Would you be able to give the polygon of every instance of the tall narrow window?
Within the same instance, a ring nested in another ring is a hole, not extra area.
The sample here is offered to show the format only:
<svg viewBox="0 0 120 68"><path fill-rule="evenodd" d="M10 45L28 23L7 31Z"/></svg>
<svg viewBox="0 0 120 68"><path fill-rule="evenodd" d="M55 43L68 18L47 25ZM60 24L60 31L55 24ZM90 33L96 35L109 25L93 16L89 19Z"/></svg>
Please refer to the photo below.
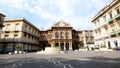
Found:
<svg viewBox="0 0 120 68"><path fill-rule="evenodd" d="M9 31L9 28L10 24L7 24L5 30L5 31Z"/></svg>
<svg viewBox="0 0 120 68"><path fill-rule="evenodd" d="M16 41L16 40L18 36L19 35L14 35L14 41Z"/></svg>
<svg viewBox="0 0 120 68"><path fill-rule="evenodd" d="M97 23L98 25L96 26L100 26L100 23L98 18Z"/></svg>
<svg viewBox="0 0 120 68"><path fill-rule="evenodd" d="M109 14L110 19L113 18L112 13L111 11Z"/></svg>
<svg viewBox="0 0 120 68"><path fill-rule="evenodd" d="M8 36L10 35L5 35L4 39L8 39Z"/></svg>
<svg viewBox="0 0 120 68"><path fill-rule="evenodd" d="M46 39L45 34L43 34L43 39Z"/></svg>
<svg viewBox="0 0 120 68"><path fill-rule="evenodd" d="M118 8L116 8L116 13L119 14L120 14L120 9Z"/></svg>
<svg viewBox="0 0 120 68"><path fill-rule="evenodd" d="M104 22L106 22L106 16L103 16Z"/></svg>
<svg viewBox="0 0 120 68"><path fill-rule="evenodd" d="M57 31L55 34L56 39L57 38L59 38L59 33Z"/></svg>
<svg viewBox="0 0 120 68"><path fill-rule="evenodd" d="M112 27L112 31L115 31L115 29L114 25L110 26Z"/></svg>
<svg viewBox="0 0 120 68"><path fill-rule="evenodd" d="M67 40L69 37L69 32L67 32L65 34Z"/></svg>
<svg viewBox="0 0 120 68"><path fill-rule="evenodd" d="M49 37L50 41L52 38L52 34L50 32Z"/></svg>
<svg viewBox="0 0 120 68"><path fill-rule="evenodd" d="M64 33L62 32L60 32L60 38L63 39L64 35Z"/></svg>
<svg viewBox="0 0 120 68"><path fill-rule="evenodd" d="M19 30L19 26L18 22L15 26L15 31L18 31Z"/></svg>

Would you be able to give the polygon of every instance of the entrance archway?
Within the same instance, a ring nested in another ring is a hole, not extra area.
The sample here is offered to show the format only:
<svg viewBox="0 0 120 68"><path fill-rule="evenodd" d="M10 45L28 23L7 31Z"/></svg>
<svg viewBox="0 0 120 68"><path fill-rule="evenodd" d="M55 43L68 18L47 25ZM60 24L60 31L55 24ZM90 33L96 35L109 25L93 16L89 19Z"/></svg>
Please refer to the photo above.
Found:
<svg viewBox="0 0 120 68"><path fill-rule="evenodd" d="M114 43L117 48L118 46L118 41L116 40L115 39Z"/></svg>
<svg viewBox="0 0 120 68"><path fill-rule="evenodd" d="M64 48L64 43L61 43L60 46L60 47L63 52Z"/></svg>
<svg viewBox="0 0 120 68"><path fill-rule="evenodd" d="M66 50L69 50L69 43L66 43Z"/></svg>
<svg viewBox="0 0 120 68"><path fill-rule="evenodd" d="M42 49L45 50L46 44L44 42L43 45Z"/></svg>
<svg viewBox="0 0 120 68"><path fill-rule="evenodd" d="M108 41L108 49L111 49L110 41Z"/></svg>
<svg viewBox="0 0 120 68"><path fill-rule="evenodd" d="M55 43L55 47L59 47L59 43Z"/></svg>

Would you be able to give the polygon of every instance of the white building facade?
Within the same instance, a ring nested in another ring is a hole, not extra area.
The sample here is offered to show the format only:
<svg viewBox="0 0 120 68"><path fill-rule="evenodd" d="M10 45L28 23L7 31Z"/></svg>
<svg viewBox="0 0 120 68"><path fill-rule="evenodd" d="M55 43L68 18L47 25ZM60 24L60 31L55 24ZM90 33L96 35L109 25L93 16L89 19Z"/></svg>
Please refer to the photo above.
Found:
<svg viewBox="0 0 120 68"><path fill-rule="evenodd" d="M101 46L105 46L107 49L111 49L120 47L120 1L118 0L114 0L111 2L98 12L93 18L92 23L93 21L94 31L94 41L96 47L97 45L100 49Z"/></svg>

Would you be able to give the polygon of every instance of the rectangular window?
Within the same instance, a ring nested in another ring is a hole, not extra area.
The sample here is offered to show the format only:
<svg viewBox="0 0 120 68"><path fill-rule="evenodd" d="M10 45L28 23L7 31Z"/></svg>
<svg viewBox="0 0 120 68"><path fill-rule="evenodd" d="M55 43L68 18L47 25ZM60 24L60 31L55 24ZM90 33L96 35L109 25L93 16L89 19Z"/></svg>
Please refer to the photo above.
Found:
<svg viewBox="0 0 120 68"><path fill-rule="evenodd" d="M120 10L118 6L116 9L116 13L119 14L120 14Z"/></svg>
<svg viewBox="0 0 120 68"><path fill-rule="evenodd" d="M114 25L110 26L112 27L112 31L115 31Z"/></svg>
<svg viewBox="0 0 120 68"><path fill-rule="evenodd" d="M8 36L10 35L5 35L5 39L8 39Z"/></svg>
<svg viewBox="0 0 120 68"><path fill-rule="evenodd" d="M7 24L5 30L5 31L9 31L9 28L10 24Z"/></svg>
<svg viewBox="0 0 120 68"><path fill-rule="evenodd" d="M18 36L19 35L14 35L14 40L16 40Z"/></svg>
<svg viewBox="0 0 120 68"><path fill-rule="evenodd" d="M19 24L16 24L15 27L15 31L18 31L19 29Z"/></svg>
<svg viewBox="0 0 120 68"><path fill-rule="evenodd" d="M109 14L110 19L113 18L112 13L111 11Z"/></svg>
<svg viewBox="0 0 120 68"><path fill-rule="evenodd" d="M106 16L103 16L104 22L106 22Z"/></svg>
<svg viewBox="0 0 120 68"><path fill-rule="evenodd" d="M98 25L96 26L100 26L100 23L98 19L97 22Z"/></svg>

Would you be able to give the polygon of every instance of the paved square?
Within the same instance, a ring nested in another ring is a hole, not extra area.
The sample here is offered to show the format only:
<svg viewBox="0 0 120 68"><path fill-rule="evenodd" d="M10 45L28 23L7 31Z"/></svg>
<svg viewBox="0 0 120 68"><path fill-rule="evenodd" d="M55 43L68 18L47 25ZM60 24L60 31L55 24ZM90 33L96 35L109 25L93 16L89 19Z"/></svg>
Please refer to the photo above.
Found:
<svg viewBox="0 0 120 68"><path fill-rule="evenodd" d="M43 54L29 53L25 54L13 55L0 55L0 68L119 68L120 66L120 53L119 51L111 52L104 52L88 51L68 51L67 53L63 54Z"/></svg>

